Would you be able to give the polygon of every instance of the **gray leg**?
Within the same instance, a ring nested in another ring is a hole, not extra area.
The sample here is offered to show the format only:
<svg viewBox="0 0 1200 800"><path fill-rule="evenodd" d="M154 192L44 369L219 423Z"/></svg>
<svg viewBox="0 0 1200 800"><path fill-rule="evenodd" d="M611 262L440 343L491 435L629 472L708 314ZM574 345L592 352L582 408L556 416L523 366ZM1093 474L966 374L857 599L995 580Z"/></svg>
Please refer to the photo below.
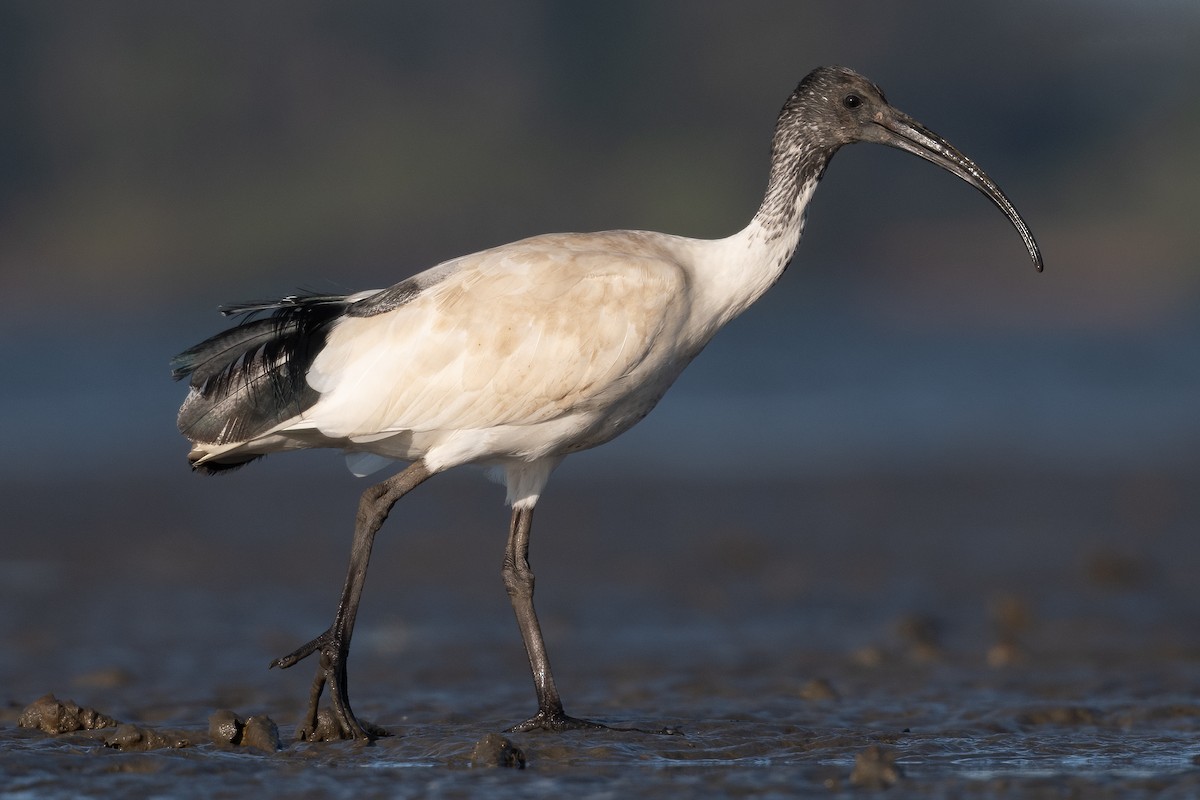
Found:
<svg viewBox="0 0 1200 800"><path fill-rule="evenodd" d="M560 731L572 729L602 729L608 727L599 723L570 717L566 715L552 675L539 622L533 604L535 578L528 561L529 536L533 509L529 506L514 510L505 555L502 574L525 646L530 664L538 702L538 711L535 716L510 728L508 732L521 732L537 729Z"/></svg>
<svg viewBox="0 0 1200 800"><path fill-rule="evenodd" d="M324 687L329 685L334 717L341 738L369 740L387 732L371 725L369 729L357 719L350 706L348 696L346 662L374 538L394 505L401 497L432 475L422 462L417 461L400 473L366 490L360 498L348 572L333 624L328 630L291 653L272 662L271 667L287 668L318 651L320 655L320 664L312 687L306 721L299 731L299 738L312 739L317 729L318 703Z"/></svg>

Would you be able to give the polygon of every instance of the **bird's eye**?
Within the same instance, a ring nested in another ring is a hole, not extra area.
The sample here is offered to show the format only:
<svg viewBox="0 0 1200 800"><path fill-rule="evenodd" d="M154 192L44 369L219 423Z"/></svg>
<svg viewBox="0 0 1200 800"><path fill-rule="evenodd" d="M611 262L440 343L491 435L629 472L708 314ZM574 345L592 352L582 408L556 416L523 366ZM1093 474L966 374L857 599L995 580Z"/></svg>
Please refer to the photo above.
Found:
<svg viewBox="0 0 1200 800"><path fill-rule="evenodd" d="M862 99L856 94L847 94L843 100L843 105L849 109L854 109L859 107L862 103Z"/></svg>

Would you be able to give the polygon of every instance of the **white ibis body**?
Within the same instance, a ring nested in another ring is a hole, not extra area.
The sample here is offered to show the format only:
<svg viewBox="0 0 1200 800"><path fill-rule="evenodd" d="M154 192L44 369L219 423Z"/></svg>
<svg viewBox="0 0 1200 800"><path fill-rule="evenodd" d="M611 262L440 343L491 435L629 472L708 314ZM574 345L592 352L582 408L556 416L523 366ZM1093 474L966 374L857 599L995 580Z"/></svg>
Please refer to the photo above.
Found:
<svg viewBox="0 0 1200 800"><path fill-rule="evenodd" d="M761 206L745 228L724 239L702 240L646 231L551 234L530 238L442 263L391 287L344 296L290 296L275 302L226 308L225 314L247 314L245 321L174 358L174 377L190 377L190 390L178 416L179 429L193 443L189 458L196 471L216 473L273 452L320 447L341 449L355 473L366 474L397 460L409 466L365 491L359 504L348 576L330 628L272 665L286 668L316 652L320 663L301 737L315 735L321 691L328 685L340 736L366 739L378 733L355 718L347 695L346 660L374 536L397 499L431 476L462 464L479 464L501 469L513 513L502 572L530 661L538 702L537 714L512 729L603 727L565 714L555 686L534 607L528 544L533 509L553 469L567 454L606 443L642 419L716 332L760 297L779 277L797 249L807 205L831 157L843 145L866 140L907 150L948 170L983 192L1015 225L1039 271L1042 257L1028 228L1004 194L984 172L946 141L888 104L879 87L849 69L826 66L806 75L784 105L775 128L768 186Z"/></svg>

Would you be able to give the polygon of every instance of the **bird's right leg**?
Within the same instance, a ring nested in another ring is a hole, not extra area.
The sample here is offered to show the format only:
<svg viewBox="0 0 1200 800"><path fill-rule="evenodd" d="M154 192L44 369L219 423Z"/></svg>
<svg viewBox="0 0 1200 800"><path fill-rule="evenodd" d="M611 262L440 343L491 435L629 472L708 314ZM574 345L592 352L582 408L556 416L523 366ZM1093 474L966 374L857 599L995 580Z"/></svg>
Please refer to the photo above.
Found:
<svg viewBox="0 0 1200 800"><path fill-rule="evenodd" d="M292 652L272 662L271 667L288 668L314 653L319 653L320 663L312 686L306 720L298 731L298 738L312 740L318 729L318 703L325 686L329 685L334 717L340 738L369 740L387 732L373 726L369 729L357 719L349 704L346 666L351 640L374 538L396 501L432 475L422 461L417 461L398 474L366 490L360 499L347 577L332 626L319 636Z"/></svg>
<svg viewBox="0 0 1200 800"><path fill-rule="evenodd" d="M669 735L678 735L682 732L675 728L651 729L612 726L591 720L572 717L566 714L552 674L539 621L533 603L535 579L528 557L533 506L514 507L502 570L502 575L525 646L535 687L539 710L534 716L509 728L506 732L525 732L538 729L556 732L584 729Z"/></svg>
<svg viewBox="0 0 1200 800"><path fill-rule="evenodd" d="M533 508L529 506L514 507L503 565L502 574L526 649L534 682L538 705L538 713L526 721L510 727L507 732L523 732L536 729L559 731L578 729L607 729L607 725L589 720L571 717L566 714L552 674L539 621L533 603L535 579L528 559L529 539Z"/></svg>

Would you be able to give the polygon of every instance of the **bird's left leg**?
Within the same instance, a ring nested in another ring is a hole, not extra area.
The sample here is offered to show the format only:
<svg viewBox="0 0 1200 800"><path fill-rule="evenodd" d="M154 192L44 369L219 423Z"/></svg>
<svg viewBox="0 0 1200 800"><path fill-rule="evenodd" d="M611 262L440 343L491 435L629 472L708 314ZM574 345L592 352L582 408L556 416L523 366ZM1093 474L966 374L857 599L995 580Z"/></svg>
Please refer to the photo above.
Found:
<svg viewBox="0 0 1200 800"><path fill-rule="evenodd" d="M348 697L346 665L354 626L375 535L398 500L432 475L422 461L417 461L400 473L366 490L360 499L347 577L339 602L333 625L319 636L292 652L272 662L271 667L288 668L314 653L320 653L320 664L312 686L306 721L298 731L299 738L311 740L316 737L318 726L318 703L324 687L329 684L334 717L340 738L368 740L387 733L383 729L362 724L351 709Z"/></svg>

